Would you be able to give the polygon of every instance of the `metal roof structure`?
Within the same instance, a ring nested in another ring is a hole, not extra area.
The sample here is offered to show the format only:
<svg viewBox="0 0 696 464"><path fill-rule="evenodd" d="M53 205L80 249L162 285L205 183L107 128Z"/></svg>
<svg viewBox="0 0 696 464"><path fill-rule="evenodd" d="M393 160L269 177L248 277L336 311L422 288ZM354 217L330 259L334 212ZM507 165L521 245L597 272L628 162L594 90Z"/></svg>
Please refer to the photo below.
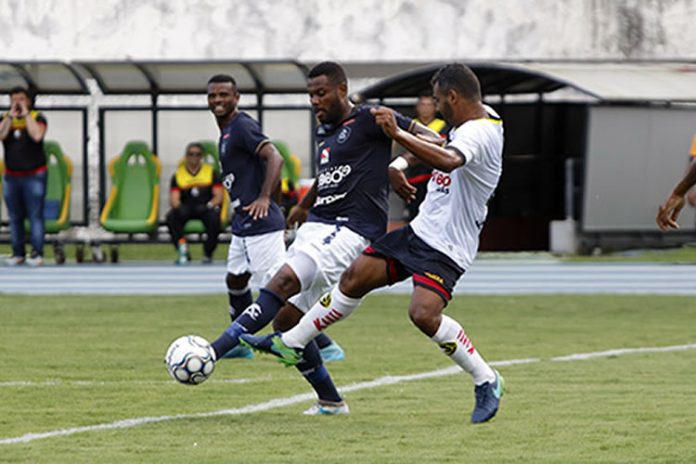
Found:
<svg viewBox="0 0 696 464"><path fill-rule="evenodd" d="M0 62L0 93L6 93L14 86L24 86L35 94L52 95L89 95L86 79L93 78L105 95L134 94L156 95L165 94L205 94L205 83L214 74L229 74L235 77L240 93L252 93L257 95L272 94L305 93L307 68L299 62L292 61L133 61L81 61L68 63L57 61L14 61Z"/></svg>
<svg viewBox="0 0 696 464"><path fill-rule="evenodd" d="M484 95L548 94L561 89L571 88L588 97L607 102L647 103L652 102L696 102L696 64L688 62L662 62L658 61L630 62L602 62L540 61L536 62L472 62L466 63L479 77ZM430 78L444 63L439 63L410 69L384 79L357 92L353 97L356 101L380 99L413 97L430 90Z"/></svg>
<svg viewBox="0 0 696 464"><path fill-rule="evenodd" d="M213 74L230 74L236 79L238 89L241 93L268 94L293 93L304 93L306 89L306 66L294 61L80 61L71 63L96 80L104 94L198 94L205 93L205 83Z"/></svg>
<svg viewBox="0 0 696 464"><path fill-rule="evenodd" d="M11 88L18 86L24 87L36 94L69 95L86 95L90 93L83 77L78 73L76 69L67 63L56 61L35 61L25 62L7 61L0 63L0 93L8 93Z"/></svg>

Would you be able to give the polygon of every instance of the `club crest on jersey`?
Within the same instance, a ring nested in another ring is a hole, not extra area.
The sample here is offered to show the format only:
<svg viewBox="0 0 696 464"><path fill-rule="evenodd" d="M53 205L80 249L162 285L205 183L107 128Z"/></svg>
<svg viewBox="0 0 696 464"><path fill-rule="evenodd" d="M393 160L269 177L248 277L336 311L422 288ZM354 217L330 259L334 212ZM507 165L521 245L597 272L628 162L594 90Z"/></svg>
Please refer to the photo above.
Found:
<svg viewBox="0 0 696 464"><path fill-rule="evenodd" d="M347 126L344 126L340 131L337 137L337 142L340 144L345 143L343 142L347 141L351 134L351 128Z"/></svg>
<svg viewBox="0 0 696 464"><path fill-rule="evenodd" d="M320 153L320 157L319 164L322 165L326 164L330 162L330 147L328 147L323 149Z"/></svg>

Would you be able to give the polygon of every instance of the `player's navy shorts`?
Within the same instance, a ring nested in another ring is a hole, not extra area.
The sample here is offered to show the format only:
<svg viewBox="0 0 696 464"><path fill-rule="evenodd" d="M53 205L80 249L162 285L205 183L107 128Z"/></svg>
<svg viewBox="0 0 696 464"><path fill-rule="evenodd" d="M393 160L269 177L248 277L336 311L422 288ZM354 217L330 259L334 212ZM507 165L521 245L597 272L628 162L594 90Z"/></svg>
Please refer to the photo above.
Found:
<svg viewBox="0 0 696 464"><path fill-rule="evenodd" d="M465 271L446 255L428 245L415 234L409 225L395 230L381 237L363 251L364 255L380 257L386 260L389 279L389 286L412 276L414 285L428 288L441 296L446 303L451 300L453 288Z"/></svg>

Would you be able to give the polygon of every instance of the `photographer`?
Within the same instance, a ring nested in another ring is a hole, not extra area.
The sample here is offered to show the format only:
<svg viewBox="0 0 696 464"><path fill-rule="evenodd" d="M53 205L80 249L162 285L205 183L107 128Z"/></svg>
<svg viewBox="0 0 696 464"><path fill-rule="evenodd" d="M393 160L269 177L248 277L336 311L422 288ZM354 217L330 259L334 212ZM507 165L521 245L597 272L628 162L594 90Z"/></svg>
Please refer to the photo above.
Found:
<svg viewBox="0 0 696 464"><path fill-rule="evenodd" d="M11 265L27 264L33 266L43 265L44 229L44 203L47 181L47 166L43 146L43 141L47 128L47 123L42 114L32 109L32 98L27 89L16 87L10 90L10 111L0 117L0 138L3 142L5 157L4 198L9 214L12 249L12 255L5 263ZM30 257L26 259L24 223L25 218L29 220L31 228L30 238L32 249Z"/></svg>

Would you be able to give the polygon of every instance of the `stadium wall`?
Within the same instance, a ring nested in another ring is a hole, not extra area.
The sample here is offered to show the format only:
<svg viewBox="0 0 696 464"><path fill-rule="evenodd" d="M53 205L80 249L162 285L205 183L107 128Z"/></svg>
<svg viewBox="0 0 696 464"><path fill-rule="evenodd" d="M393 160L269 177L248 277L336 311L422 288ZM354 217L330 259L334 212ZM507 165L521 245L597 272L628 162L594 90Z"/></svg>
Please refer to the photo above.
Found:
<svg viewBox="0 0 696 464"><path fill-rule="evenodd" d="M224 0L202 0L190 2L161 0L2 0L0 11L0 48L5 59L179 59L294 58L309 62L326 59L353 61L544 58L696 58L696 29L692 28L696 10L696 1L689 0L357 0L349 2L333 0L243 0L231 2Z"/></svg>

